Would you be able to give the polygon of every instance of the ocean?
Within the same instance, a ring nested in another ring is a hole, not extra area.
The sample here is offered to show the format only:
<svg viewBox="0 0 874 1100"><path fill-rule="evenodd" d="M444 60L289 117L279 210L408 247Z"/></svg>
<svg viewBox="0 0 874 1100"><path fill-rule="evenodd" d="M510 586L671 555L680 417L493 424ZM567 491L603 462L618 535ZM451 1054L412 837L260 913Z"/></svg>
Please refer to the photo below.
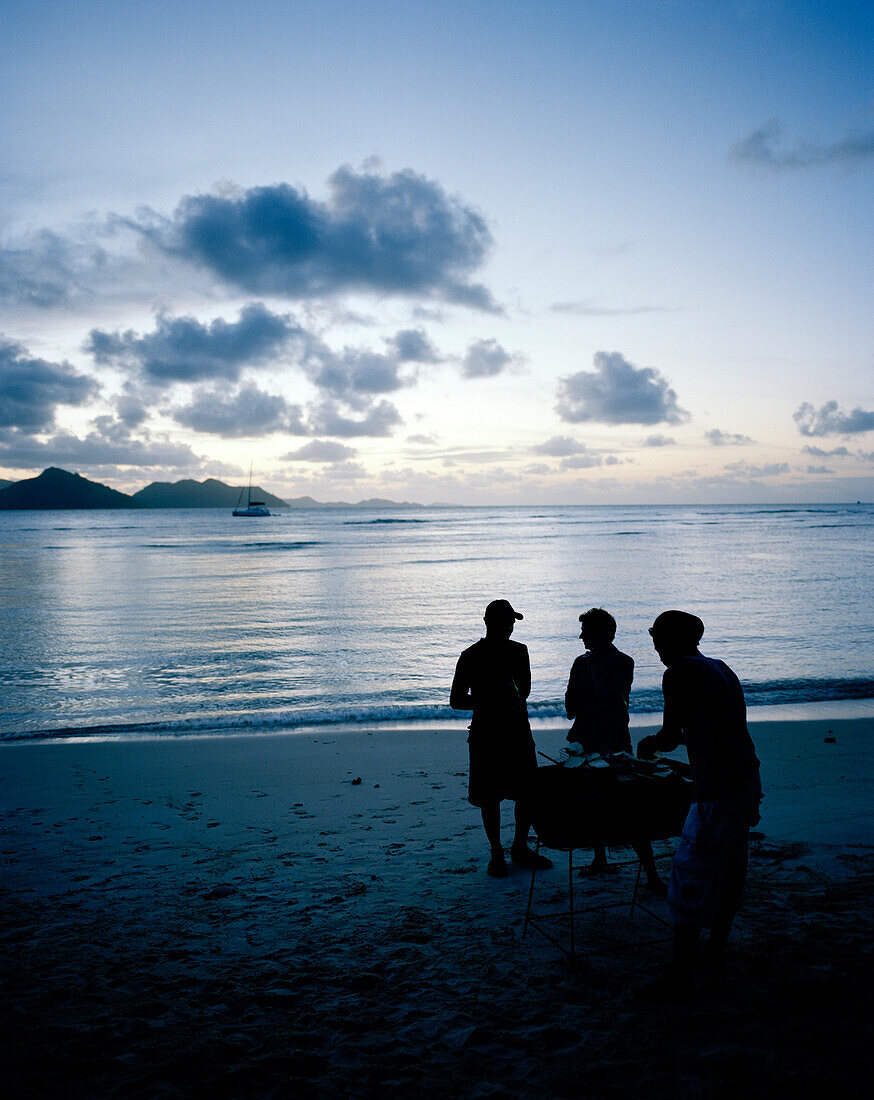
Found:
<svg viewBox="0 0 874 1100"><path fill-rule="evenodd" d="M750 706L874 699L873 505L808 506L555 507L344 509L291 510L263 519L234 518L225 510L0 512L0 668L3 682L0 740L66 737L190 736L206 732L300 730L354 723L446 723L463 727L465 717L448 710L448 694L457 655L483 633L482 614L488 600L507 597L525 616L513 636L530 648L532 678L531 717L561 724L567 673L580 648L578 614L592 605L607 607L618 621L617 645L637 662L630 709L637 715L659 711L662 670L646 631L657 613L672 606L698 613L707 625L701 651L727 660L742 680Z"/></svg>

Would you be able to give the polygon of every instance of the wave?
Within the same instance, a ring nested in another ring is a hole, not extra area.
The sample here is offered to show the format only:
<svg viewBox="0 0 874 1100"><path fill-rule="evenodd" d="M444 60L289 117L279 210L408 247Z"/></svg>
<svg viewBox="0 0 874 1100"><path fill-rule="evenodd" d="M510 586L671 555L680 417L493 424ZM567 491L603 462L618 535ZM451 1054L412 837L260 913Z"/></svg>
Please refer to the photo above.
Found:
<svg viewBox="0 0 874 1100"><path fill-rule="evenodd" d="M272 541L245 542L230 540L205 540L198 542L157 542L141 544L142 548L184 552L191 551L198 553L211 553L217 551L243 552L297 550L326 544L322 540Z"/></svg>
<svg viewBox="0 0 874 1100"><path fill-rule="evenodd" d="M452 726L466 725L467 715L452 710L445 704L386 702L305 709L288 707L247 712L219 713L175 720L59 727L6 733L1 740L8 742L56 739L82 739L120 740L153 737L179 738L206 734L265 733L272 731L303 731L319 727L331 727L444 722ZM753 706L874 699L874 678L830 679L775 680L743 684L747 705ZM659 688L633 689L630 710L634 714L660 714L663 701ZM566 719L563 699L529 700L528 708L531 719Z"/></svg>
<svg viewBox="0 0 874 1100"><path fill-rule="evenodd" d="M366 520L347 520L343 521L343 525L375 525L398 524L426 524L434 521L424 518L408 518L380 517Z"/></svg>

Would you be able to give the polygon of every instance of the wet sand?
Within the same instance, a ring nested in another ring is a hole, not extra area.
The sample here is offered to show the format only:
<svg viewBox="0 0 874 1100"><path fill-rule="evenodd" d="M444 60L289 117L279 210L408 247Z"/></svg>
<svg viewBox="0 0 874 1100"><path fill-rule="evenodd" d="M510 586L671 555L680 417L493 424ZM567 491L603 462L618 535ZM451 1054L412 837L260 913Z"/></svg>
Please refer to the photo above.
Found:
<svg viewBox="0 0 874 1100"><path fill-rule="evenodd" d="M827 720L753 724L767 795L753 845L747 904L736 925L729 973L723 988L703 988L690 1001L654 1006L641 1002L634 991L664 970L670 952L663 927L647 914L620 908L583 913L577 923L581 953L574 967L537 934L520 937L531 874L514 868L507 880L491 881L478 812L466 804L465 730L355 731L160 741L11 745L0 749L0 942L2 946L2 1063L6 1096L147 1097L396 1096L648 1097L867 1095L871 1077L872 885L874 878L874 720ZM633 873L629 870L576 883L580 906L630 900ZM567 857L553 852L557 868L537 877L538 907L564 904ZM564 731L537 731L538 747L555 756ZM510 839L510 806L505 803L505 838Z"/></svg>

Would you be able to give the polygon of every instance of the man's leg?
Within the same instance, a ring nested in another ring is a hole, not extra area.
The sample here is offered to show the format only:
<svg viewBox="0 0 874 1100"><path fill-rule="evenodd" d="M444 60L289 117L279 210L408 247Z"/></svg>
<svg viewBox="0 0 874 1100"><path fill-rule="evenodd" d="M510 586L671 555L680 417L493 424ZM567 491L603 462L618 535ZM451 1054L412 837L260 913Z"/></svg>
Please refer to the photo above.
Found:
<svg viewBox="0 0 874 1100"><path fill-rule="evenodd" d="M667 886L660 877L656 868L653 850L650 841L644 840L631 845L640 862L646 875L647 886L662 897L667 896Z"/></svg>
<svg viewBox="0 0 874 1100"><path fill-rule="evenodd" d="M515 830L514 839L511 850L511 857L514 862L523 866L536 867L540 869L548 869L552 867L552 861L530 849L528 845L528 839L531 823L520 806L520 802L515 803Z"/></svg>
<svg viewBox="0 0 874 1100"><path fill-rule="evenodd" d="M488 867L488 874L492 877L507 877L508 871L500 838L501 817L500 810L500 802L494 801L481 806L481 814L484 827L490 846L491 855Z"/></svg>
<svg viewBox="0 0 874 1100"><path fill-rule="evenodd" d="M501 849L500 830L501 825L500 812L500 802L491 802L481 807L481 815L486 834L490 847L493 852Z"/></svg>
<svg viewBox="0 0 874 1100"><path fill-rule="evenodd" d="M742 902L748 859L748 847L749 843L747 830L735 840L726 856L718 903L711 925L710 934L706 952L706 959L709 969L717 974L724 971L726 949L732 924Z"/></svg>

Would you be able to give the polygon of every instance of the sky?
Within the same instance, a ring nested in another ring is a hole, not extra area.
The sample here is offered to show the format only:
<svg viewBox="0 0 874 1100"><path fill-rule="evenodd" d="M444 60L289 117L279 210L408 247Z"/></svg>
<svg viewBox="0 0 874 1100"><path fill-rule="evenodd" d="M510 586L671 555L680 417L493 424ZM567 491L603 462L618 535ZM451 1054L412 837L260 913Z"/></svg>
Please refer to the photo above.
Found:
<svg viewBox="0 0 874 1100"><path fill-rule="evenodd" d="M639 504L874 500L874 5L800 0L405 0L172 0L0 0L0 403L0 478L15 480L56 465L131 492L153 481L214 477L239 484L253 464L257 483L282 497L468 504Z"/></svg>

